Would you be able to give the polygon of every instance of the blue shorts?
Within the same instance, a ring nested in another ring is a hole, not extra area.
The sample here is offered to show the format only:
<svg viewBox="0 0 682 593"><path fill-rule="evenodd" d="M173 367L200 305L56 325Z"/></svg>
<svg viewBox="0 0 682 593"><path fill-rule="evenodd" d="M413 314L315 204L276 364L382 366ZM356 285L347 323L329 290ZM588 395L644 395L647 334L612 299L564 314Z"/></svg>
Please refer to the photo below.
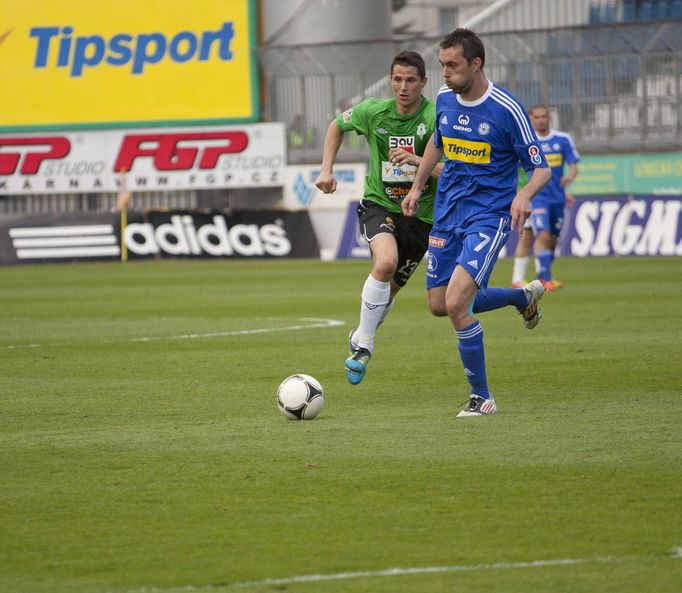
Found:
<svg viewBox="0 0 682 593"><path fill-rule="evenodd" d="M427 289L447 285L457 264L466 269L479 287L486 287L500 251L507 242L510 232L509 218L492 216L485 220L475 222L465 228L458 228L452 231L439 231L433 229L429 237L429 245L427 255Z"/></svg>
<svg viewBox="0 0 682 593"><path fill-rule="evenodd" d="M532 204L532 210L530 218L533 232L536 235L542 231L547 231L552 235L559 236L563 225L565 205L557 202L552 204Z"/></svg>

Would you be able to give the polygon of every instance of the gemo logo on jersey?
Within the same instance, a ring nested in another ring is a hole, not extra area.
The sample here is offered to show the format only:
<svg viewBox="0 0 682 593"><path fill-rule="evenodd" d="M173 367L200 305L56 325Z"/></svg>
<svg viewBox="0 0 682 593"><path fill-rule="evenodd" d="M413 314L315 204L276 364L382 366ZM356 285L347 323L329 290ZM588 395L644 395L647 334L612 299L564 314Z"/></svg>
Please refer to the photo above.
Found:
<svg viewBox="0 0 682 593"><path fill-rule="evenodd" d="M491 161L491 148L490 144L483 142L466 141L461 139L449 138L443 138L445 156L449 159L469 163L482 164L489 164Z"/></svg>
<svg viewBox="0 0 682 593"><path fill-rule="evenodd" d="M235 34L233 22L224 22L217 30L196 32L187 30L180 31L171 36L158 32L143 33L135 35L123 32L107 38L96 34L77 34L73 26L64 26L34 27L30 29L30 37L35 39L36 46L34 64L34 68L47 68L53 66L68 69L70 77L81 77L87 68L95 68L104 64L115 67L127 67L135 75L142 74L146 67L167 60L180 64L192 61L205 62L215 57L223 61L230 61L233 57L231 46Z"/></svg>

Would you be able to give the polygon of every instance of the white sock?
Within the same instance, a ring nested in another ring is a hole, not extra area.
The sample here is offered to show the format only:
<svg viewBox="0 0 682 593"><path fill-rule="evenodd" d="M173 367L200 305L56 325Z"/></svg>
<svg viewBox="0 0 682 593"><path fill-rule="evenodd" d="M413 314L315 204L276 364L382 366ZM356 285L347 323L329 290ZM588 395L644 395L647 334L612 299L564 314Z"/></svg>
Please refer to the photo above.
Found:
<svg viewBox="0 0 682 593"><path fill-rule="evenodd" d="M515 257L514 260L512 278L512 283L520 283L524 280L529 260L529 256L521 256L519 257Z"/></svg>
<svg viewBox="0 0 682 593"><path fill-rule="evenodd" d="M383 312L379 321L378 326L382 324L392 309L394 305L395 301L395 298L389 302L384 308Z"/></svg>
<svg viewBox="0 0 682 593"><path fill-rule="evenodd" d="M375 279L370 274L364 284L362 291L362 300L359 326L353 337L358 346L365 348L372 352L376 330L380 322L385 311L390 298L390 282L382 282Z"/></svg>

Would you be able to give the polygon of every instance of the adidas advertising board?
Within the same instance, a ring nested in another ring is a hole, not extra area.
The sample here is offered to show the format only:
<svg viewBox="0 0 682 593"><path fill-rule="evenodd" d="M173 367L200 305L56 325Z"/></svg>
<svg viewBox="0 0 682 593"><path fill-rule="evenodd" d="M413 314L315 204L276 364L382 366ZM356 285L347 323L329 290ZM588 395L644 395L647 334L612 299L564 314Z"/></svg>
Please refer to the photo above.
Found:
<svg viewBox="0 0 682 593"><path fill-rule="evenodd" d="M202 212L179 210L167 211L129 212L124 234L128 260L155 257L193 258L319 258L319 249L307 212L274 211L208 211ZM121 257L120 220L118 214L68 214L22 217L0 221L0 264L88 260L115 260Z"/></svg>

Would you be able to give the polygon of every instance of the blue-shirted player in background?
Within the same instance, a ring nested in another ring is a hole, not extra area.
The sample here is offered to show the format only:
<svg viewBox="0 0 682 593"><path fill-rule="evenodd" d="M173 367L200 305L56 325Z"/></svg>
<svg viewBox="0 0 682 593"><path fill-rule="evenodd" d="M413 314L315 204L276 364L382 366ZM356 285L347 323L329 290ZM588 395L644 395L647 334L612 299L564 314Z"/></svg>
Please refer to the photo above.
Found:
<svg viewBox="0 0 682 593"><path fill-rule="evenodd" d="M530 219L532 233L526 228L520 236L515 255L511 286L517 286L522 283L530 252L533 236L535 236L534 247L536 263L536 275L548 292L562 287L563 283L552 278L552 267L559 235L563 226L565 207L571 205L572 199L565 189L577 176L580 156L569 134L555 130L550 128L550 116L548 107L544 105L535 105L529 112L531 122L536 132L544 154L552 172L551 182L532 199L532 211ZM566 165L569 171L565 175Z"/></svg>
<svg viewBox="0 0 682 593"><path fill-rule="evenodd" d="M538 279L521 289L487 287L491 272L512 228L521 230L530 212L530 199L549 182L551 174L525 110L510 93L489 81L484 74L485 48L477 35L466 29L459 28L446 35L440 43L439 59L446 84L439 91L436 104L436 128L432 142L428 144L411 189L402 203L403 212L408 216L416 213L421 190L435 165L445 156L445 164L439 180L434 212L434 223L429 240L427 279L429 310L436 316L449 316L459 340L459 354L471 389L468 405L458 416L481 416L496 412L496 404L488 388L483 341L483 329L473 314L512 305L523 315L525 328L533 329L540 319L538 303L545 291ZM517 192L518 162L530 173L529 182Z"/></svg>

